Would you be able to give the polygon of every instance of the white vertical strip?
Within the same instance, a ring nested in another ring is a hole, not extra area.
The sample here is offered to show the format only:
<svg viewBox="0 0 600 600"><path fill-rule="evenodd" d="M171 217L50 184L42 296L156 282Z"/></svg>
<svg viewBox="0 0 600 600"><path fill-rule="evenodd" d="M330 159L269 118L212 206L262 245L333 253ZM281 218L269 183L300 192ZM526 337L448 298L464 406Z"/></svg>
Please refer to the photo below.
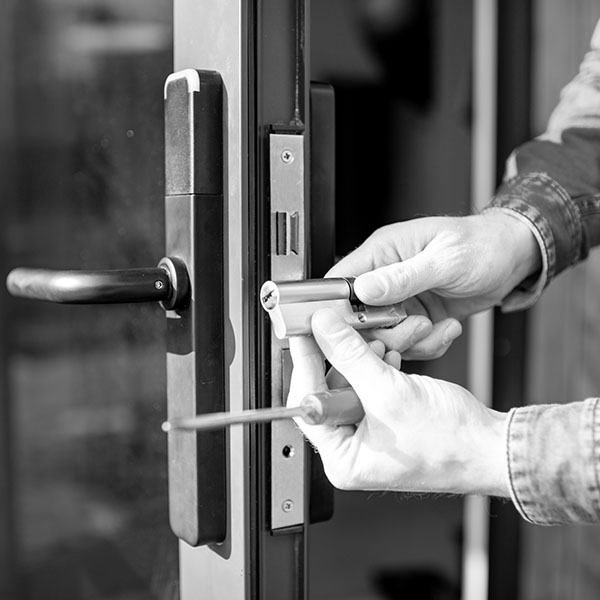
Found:
<svg viewBox="0 0 600 600"><path fill-rule="evenodd" d="M493 194L495 185L496 141L497 12L497 0L474 0L473 69L473 105L471 206L474 212L486 205ZM465 499L463 527L464 538L462 589L462 600L485 600L488 596L488 572L489 568L488 535L489 500L484 497L470 496ZM493 314L491 310L471 317L469 324L468 388L483 404L490 405L492 392Z"/></svg>

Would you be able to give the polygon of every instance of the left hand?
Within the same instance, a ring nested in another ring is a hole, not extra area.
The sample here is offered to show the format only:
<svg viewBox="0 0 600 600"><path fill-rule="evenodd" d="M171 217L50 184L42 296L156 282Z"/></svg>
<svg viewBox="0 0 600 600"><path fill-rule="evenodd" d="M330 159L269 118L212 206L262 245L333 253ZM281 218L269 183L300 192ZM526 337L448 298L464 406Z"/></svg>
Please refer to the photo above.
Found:
<svg viewBox="0 0 600 600"><path fill-rule="evenodd" d="M357 296L363 303L376 306L404 302L410 316L396 327L389 329L374 329L364 334L368 339L381 339L388 349L394 349L402 353L403 359L428 359L441 357L461 332L459 320L496 305L520 283L541 268L541 254L536 240L528 226L512 215L500 210L491 210L477 215L461 217L432 217L415 219L386 226L376 231L359 247L335 265L326 276L331 277L356 277L354 288Z"/></svg>

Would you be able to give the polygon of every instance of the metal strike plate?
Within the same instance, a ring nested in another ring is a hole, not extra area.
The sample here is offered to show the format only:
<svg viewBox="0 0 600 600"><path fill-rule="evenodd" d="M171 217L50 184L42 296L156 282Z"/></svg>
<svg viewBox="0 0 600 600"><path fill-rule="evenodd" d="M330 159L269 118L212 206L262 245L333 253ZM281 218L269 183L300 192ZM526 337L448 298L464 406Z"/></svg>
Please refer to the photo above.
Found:
<svg viewBox="0 0 600 600"><path fill-rule="evenodd" d="M179 258L187 265L190 285L189 302L183 307L167 312L167 344L168 420L225 410L224 288L223 143L223 85L218 72L185 70L168 76L165 87L166 197L166 247L168 256ZM172 530L181 539L193 546L224 541L227 531L226 434L224 430L202 432L172 430L168 435L169 512Z"/></svg>
<svg viewBox="0 0 600 600"><path fill-rule="evenodd" d="M304 136L272 133L270 139L271 278L275 280L296 280L305 278L305 208ZM271 529L275 531L300 525L305 522L305 445L303 435L292 421L280 421L271 423ZM271 406L284 406L287 396L291 366L287 340L280 340L271 332Z"/></svg>

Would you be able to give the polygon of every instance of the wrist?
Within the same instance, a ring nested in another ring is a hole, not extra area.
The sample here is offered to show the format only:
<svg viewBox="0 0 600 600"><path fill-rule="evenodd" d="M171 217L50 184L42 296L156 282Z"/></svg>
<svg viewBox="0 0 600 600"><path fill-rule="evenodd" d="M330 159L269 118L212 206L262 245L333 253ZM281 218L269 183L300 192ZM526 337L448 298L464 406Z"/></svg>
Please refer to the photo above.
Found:
<svg viewBox="0 0 600 600"><path fill-rule="evenodd" d="M468 417L462 425L453 432L447 432L447 436L438 436L439 445L429 451L429 473L428 481L415 491L428 491L445 493L472 494L510 498L506 444L508 415L478 404L476 408L477 418Z"/></svg>
<svg viewBox="0 0 600 600"><path fill-rule="evenodd" d="M499 234L499 240L502 246L502 250L510 253L512 264L511 280L512 288L516 287L524 281L539 272L542 267L542 256L540 248L532 229L518 214L509 209L499 208L489 208L478 216L486 220Z"/></svg>
<svg viewBox="0 0 600 600"><path fill-rule="evenodd" d="M466 493L509 498L510 496L506 446L508 414L482 406L482 421L471 434L471 446L468 450L464 473L466 477L464 484Z"/></svg>
<svg viewBox="0 0 600 600"><path fill-rule="evenodd" d="M439 455L433 450L432 463L437 466L434 470L437 475L437 483L431 491L464 494L473 494L500 497L510 497L506 445L508 415L488 408L482 405L477 405L478 419L469 418L446 442L441 444L444 452Z"/></svg>

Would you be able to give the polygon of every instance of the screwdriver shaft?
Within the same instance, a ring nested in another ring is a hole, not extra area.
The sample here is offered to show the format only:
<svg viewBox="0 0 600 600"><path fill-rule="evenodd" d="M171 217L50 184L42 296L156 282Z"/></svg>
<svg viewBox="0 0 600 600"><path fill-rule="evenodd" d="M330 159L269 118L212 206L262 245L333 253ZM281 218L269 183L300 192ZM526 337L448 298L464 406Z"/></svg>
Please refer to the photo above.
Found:
<svg viewBox="0 0 600 600"><path fill-rule="evenodd" d="M304 407L299 406L297 407L281 407L247 410L236 412L222 412L205 414L187 418L173 419L162 424L163 431L176 430L206 430L217 429L236 424L268 422L275 420L287 419L304 416L306 412Z"/></svg>

